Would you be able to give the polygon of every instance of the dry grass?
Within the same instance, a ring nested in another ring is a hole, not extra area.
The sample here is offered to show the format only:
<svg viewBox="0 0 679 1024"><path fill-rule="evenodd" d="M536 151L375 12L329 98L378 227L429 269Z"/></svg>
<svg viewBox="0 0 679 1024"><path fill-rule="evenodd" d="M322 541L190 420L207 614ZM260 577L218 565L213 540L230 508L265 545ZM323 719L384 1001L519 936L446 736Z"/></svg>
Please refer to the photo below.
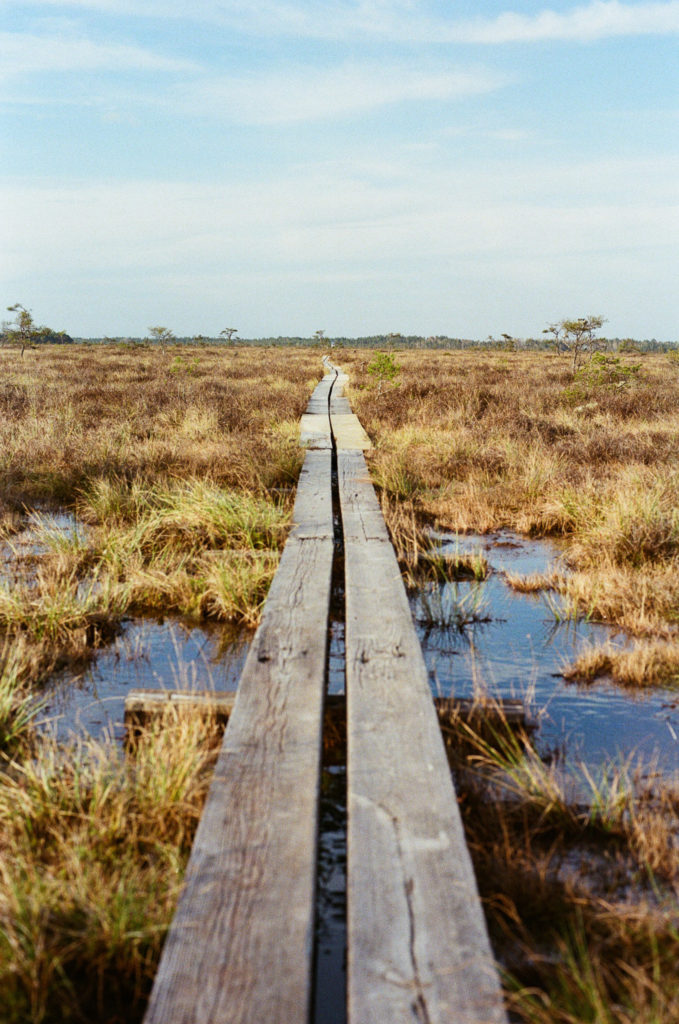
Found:
<svg viewBox="0 0 679 1024"><path fill-rule="evenodd" d="M8 509L19 509L42 502L70 505L95 479L141 479L147 484L172 478L207 477L220 486L242 488L259 493L295 483L301 460L295 434L297 422L321 370L318 353L302 350L225 349L197 348L177 367L173 353L117 347L58 346L34 351L21 360L12 352L0 350L0 492Z"/></svg>
<svg viewBox="0 0 679 1024"><path fill-rule="evenodd" d="M508 728L496 714L493 734L460 724L461 740L451 747L463 819L495 950L506 973L506 984L514 1019L531 1024L631 1024L635 1020L664 1024L675 1021L679 1000L676 966L679 955L679 789L628 763L610 766L596 776L583 765L567 770L541 760L526 737Z"/></svg>
<svg viewBox="0 0 679 1024"><path fill-rule="evenodd" d="M631 649L619 649L610 644L586 649L562 672L566 679L581 682L591 682L601 676L607 676L619 684L636 688L645 688L658 685L679 686L679 644L659 641L637 642Z"/></svg>
<svg viewBox="0 0 679 1024"><path fill-rule="evenodd" d="M548 353L440 352L399 352L400 370L394 382L377 391L364 354L345 352L341 361L350 374L352 403L376 446L370 461L392 532L397 533L405 518L438 523L441 528L463 532L510 528L526 534L564 536L571 567L576 570L565 589L580 613L615 623L642 634L667 634L678 627L679 611L679 377L664 356L636 356L629 373L617 370L616 380L598 372L586 374L575 382L565 359ZM408 510L394 513L395 499Z"/></svg>
<svg viewBox="0 0 679 1024"><path fill-rule="evenodd" d="M22 360L0 351L0 539L4 564L0 584L0 892L0 1020L2 1024L140 1021L209 783L219 735L213 719L172 711L141 736L129 761L112 745L89 743L66 749L32 727L37 708L35 685L63 664L86 660L115 634L124 615L153 611L256 624L287 533L294 488L304 455L297 443L298 419L322 370L318 352L197 349L177 354L110 346L36 349ZM62 522L38 510L65 508L72 514Z"/></svg>
<svg viewBox="0 0 679 1024"><path fill-rule="evenodd" d="M141 1019L209 783L219 737L213 718L172 710L138 739L133 763L112 746L90 743L71 749L60 748L44 737L38 742L37 755L0 776L0 978L3 1024L50 1022L130 1022Z"/></svg>
<svg viewBox="0 0 679 1024"><path fill-rule="evenodd" d="M8 638L21 635L33 645L32 671L36 682L67 661L84 660L113 635L123 615L135 612L169 612L256 624L287 533L294 487L304 455L297 442L299 417L322 370L318 353L303 351L197 349L178 354L110 347L41 348L22 361L7 352L0 353L0 406L4 405L5 418L0 417L0 492L5 498L5 535L17 530L18 516L36 505L70 508L87 528L59 533L45 517L32 513L27 532L5 542L14 546L13 573L0 583L0 629Z"/></svg>

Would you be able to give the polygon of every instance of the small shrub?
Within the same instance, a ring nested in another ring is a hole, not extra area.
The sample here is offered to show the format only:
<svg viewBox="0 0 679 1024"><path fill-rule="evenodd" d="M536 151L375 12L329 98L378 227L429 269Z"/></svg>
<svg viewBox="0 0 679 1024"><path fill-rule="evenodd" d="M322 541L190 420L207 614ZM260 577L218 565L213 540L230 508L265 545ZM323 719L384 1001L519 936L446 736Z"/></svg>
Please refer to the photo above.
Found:
<svg viewBox="0 0 679 1024"><path fill-rule="evenodd" d="M381 386L385 382L393 383L401 368L394 358L393 353L387 352L378 352L368 367L368 372L376 378Z"/></svg>
<svg viewBox="0 0 679 1024"><path fill-rule="evenodd" d="M631 384L637 379L641 368L641 363L624 363L619 356L609 355L601 352L597 352L592 355L590 361L583 365L576 371L572 385L565 389L564 393L569 400L579 402L588 398L594 389L616 390Z"/></svg>

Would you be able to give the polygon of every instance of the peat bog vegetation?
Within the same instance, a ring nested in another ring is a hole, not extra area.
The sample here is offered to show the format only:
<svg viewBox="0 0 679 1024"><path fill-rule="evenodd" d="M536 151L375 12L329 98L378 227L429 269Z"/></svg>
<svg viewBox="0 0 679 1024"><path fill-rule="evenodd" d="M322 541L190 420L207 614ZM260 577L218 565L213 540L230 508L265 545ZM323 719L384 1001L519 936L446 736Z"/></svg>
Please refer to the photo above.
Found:
<svg viewBox="0 0 679 1024"><path fill-rule="evenodd" d="M74 345L0 354L0 749L0 1022L140 1021L209 781L219 735L213 720L174 713L148 729L128 758L115 745L85 739L64 745L34 724L41 697L55 670L96 657L132 615L163 615L255 625L287 533L302 453L297 444L298 420L322 371L318 350L203 347L167 349ZM679 687L679 363L668 354L597 354L574 374L570 358L538 352L406 351L382 356L345 348L338 360L350 377L352 405L376 446L368 459L407 580L413 587L463 575L482 581L489 568L481 554L444 560L433 549L431 528L461 533L503 530L562 540L562 567L550 573L506 576L510 587L543 595L547 615L610 622L627 640L589 648L563 670L576 686L597 686L600 677L632 690ZM503 968L512 1016L525 1022L667 1022L679 1019L679 790L676 780L637 762L612 759L596 772L537 752L531 735L472 722L451 724L450 757L496 955ZM479 611L471 605L446 608L450 628L464 629ZM69 516L67 530L53 529L54 514Z"/></svg>

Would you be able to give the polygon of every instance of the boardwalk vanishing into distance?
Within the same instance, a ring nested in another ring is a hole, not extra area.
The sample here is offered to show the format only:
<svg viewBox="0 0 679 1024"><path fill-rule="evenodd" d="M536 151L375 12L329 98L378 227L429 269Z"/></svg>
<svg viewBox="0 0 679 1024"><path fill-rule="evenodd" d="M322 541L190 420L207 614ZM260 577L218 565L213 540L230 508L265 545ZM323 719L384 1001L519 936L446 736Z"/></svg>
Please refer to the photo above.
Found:
<svg viewBox="0 0 679 1024"><path fill-rule="evenodd" d="M222 695L228 725L187 869L185 883L159 966L144 1024L307 1024L311 1021L317 846L329 613L334 542L333 495L341 524L345 556L348 863L348 1024L505 1024L506 1016L435 707L400 572L363 455L371 443L343 395L344 375L326 362L327 373L314 392L301 423L301 443L308 447L297 490L293 525L243 670L235 702Z"/></svg>

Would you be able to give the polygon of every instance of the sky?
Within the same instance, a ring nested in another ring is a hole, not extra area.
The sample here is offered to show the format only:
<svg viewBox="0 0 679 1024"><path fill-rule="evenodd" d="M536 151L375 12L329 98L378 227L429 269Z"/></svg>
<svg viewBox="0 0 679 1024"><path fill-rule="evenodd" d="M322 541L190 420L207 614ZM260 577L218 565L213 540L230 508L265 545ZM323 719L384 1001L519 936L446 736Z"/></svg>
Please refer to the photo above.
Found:
<svg viewBox="0 0 679 1024"><path fill-rule="evenodd" d="M472 338L494 335L537 336L546 325L566 317L603 314L608 336L679 340L679 1L559 0L212 0L0 0L0 274L2 307L22 302L38 322L77 336L144 336L151 325L166 325L178 335L213 335L235 326L242 337L298 335L358 336L392 332Z"/></svg>

